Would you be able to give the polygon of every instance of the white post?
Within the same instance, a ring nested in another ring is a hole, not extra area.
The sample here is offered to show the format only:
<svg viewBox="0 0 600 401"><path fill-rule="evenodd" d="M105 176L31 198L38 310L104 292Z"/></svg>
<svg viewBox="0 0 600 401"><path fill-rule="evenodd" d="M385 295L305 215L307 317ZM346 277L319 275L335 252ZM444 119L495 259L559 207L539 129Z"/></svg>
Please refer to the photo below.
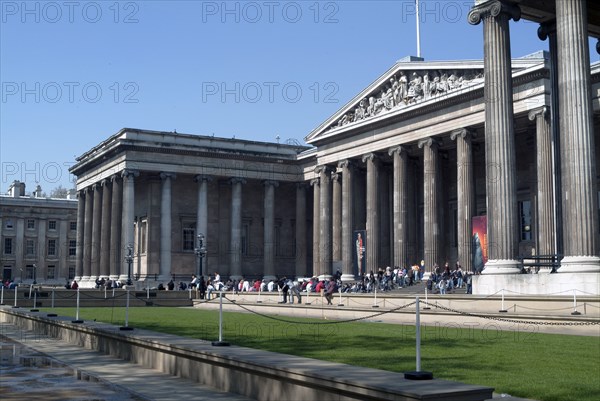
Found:
<svg viewBox="0 0 600 401"><path fill-rule="evenodd" d="M104 286L104 298L107 299L107 288L108 287Z"/></svg>
<svg viewBox="0 0 600 401"><path fill-rule="evenodd" d="M502 302L501 310L498 312L503 312L503 313L507 312L506 307L505 309L504 298L504 289L502 289L502 293L501 295L502 299L501 303Z"/></svg>
<svg viewBox="0 0 600 401"><path fill-rule="evenodd" d="M1 287L0 304L0 305L4 305L4 285L2 285Z"/></svg>
<svg viewBox="0 0 600 401"><path fill-rule="evenodd" d="M146 288L147 292L146 290L147 294L147 299L151 298L150 297L150 289L148 284ZM191 293L191 288L190 290L190 295Z"/></svg>
<svg viewBox="0 0 600 401"><path fill-rule="evenodd" d="M415 322L416 328L416 371L419 372L421 371L421 345L420 322L420 301L417 295L415 304L416 310L416 324Z"/></svg>
<svg viewBox="0 0 600 401"><path fill-rule="evenodd" d="M425 286L425 300L426 306L422 309L426 310L430 310L431 308L427 305L429 305L428 302L428 289L426 284Z"/></svg>
<svg viewBox="0 0 600 401"><path fill-rule="evenodd" d="M262 289L263 288L259 287L259 293L257 299L257 303L262 303L261 297Z"/></svg>
<svg viewBox="0 0 600 401"><path fill-rule="evenodd" d="M114 299L115 295L115 289L113 286L112 291L112 296Z"/></svg>
<svg viewBox="0 0 600 401"><path fill-rule="evenodd" d="M14 306L12 307L16 308L18 307L17 304L17 288L15 285L14 291L15 289L14 294Z"/></svg>
<svg viewBox="0 0 600 401"><path fill-rule="evenodd" d="M54 309L54 304L55 294L55 290L53 287L52 291L51 306L52 309Z"/></svg>
<svg viewBox="0 0 600 401"><path fill-rule="evenodd" d="M372 306L373 308L377 308L380 306L378 305L377 304L377 285L375 286L374 295L374 304Z"/></svg>
<svg viewBox="0 0 600 401"><path fill-rule="evenodd" d="M581 315L581 313L577 311L577 305L576 294L577 290L575 288L573 291L573 309L574 309L571 315Z"/></svg>
<svg viewBox="0 0 600 401"><path fill-rule="evenodd" d="M125 323L125 327L128 327L128 317L129 307L130 295L130 291L128 287L127 291L126 302L126 306Z"/></svg>
<svg viewBox="0 0 600 401"><path fill-rule="evenodd" d="M344 304L342 302L342 292L340 287L339 292L339 301L338 306L344 306Z"/></svg>
<svg viewBox="0 0 600 401"><path fill-rule="evenodd" d="M307 288L307 299L305 305L311 305L310 298L310 292Z"/></svg>
<svg viewBox="0 0 600 401"><path fill-rule="evenodd" d="M76 317L75 321L78 322L80 322L79 316L80 298L80 290L81 289L77 288L76 309Z"/></svg>
<svg viewBox="0 0 600 401"><path fill-rule="evenodd" d="M224 292L220 291L220 299L219 318L219 342L222 342L222 302L222 298L223 293Z"/></svg>
<svg viewBox="0 0 600 401"><path fill-rule="evenodd" d="M37 299L37 291L34 292L34 297L32 311L36 309Z"/></svg>

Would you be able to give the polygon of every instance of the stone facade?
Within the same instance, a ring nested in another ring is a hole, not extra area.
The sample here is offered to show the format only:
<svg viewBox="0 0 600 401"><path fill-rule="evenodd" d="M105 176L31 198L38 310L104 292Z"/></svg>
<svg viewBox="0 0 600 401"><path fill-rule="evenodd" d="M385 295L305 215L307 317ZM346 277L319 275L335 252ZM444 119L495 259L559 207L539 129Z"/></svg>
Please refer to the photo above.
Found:
<svg viewBox="0 0 600 401"><path fill-rule="evenodd" d="M75 261L77 241L77 200L42 198L39 189L31 196L25 196L25 184L15 181L11 186L7 195L0 195L0 235L1 241L0 264L3 282L8 279L26 283L44 283L64 286L66 279L75 277Z"/></svg>
<svg viewBox="0 0 600 401"><path fill-rule="evenodd" d="M78 158L71 172L78 177L80 240L76 271L86 282L98 275L124 278L128 274L124 251L133 246L133 274L143 280L166 280L173 276L187 277L197 270L196 235L205 234L208 255L202 259L204 271L234 277L329 276L339 269L347 280L359 275L355 257L354 233L364 231L366 272L388 266L410 266L423 260L428 272L437 264L460 262L468 270L473 270L472 218L487 217L487 231L483 236L487 259L479 288L488 294L499 290L489 282L507 282L493 277L520 273L522 259L536 255L559 255L563 262L558 272L591 273L593 282L600 273L600 240L598 216L598 185L600 65L590 65L585 32L595 32L596 24L587 24L585 1L574 0L535 15L533 1L479 0L469 15L470 24L483 23L485 60L431 62L418 59L401 60L304 138L312 148L152 131L124 129ZM522 17L541 22L540 37L550 37L550 51L511 60L509 23Z"/></svg>

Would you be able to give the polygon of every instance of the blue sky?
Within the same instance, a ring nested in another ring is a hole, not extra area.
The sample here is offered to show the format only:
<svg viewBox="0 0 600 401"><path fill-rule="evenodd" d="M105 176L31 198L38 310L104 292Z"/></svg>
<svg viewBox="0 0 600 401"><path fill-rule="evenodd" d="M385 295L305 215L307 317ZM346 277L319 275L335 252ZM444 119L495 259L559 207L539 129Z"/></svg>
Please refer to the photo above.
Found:
<svg viewBox="0 0 600 401"><path fill-rule="evenodd" d="M2 166L0 191L4 193L14 179L25 181L30 192L38 182L47 193L58 185L73 187L68 168L78 156L124 127L138 128L266 141L302 141L307 134L402 57L416 54L414 1L151 1L1 1L0 50L0 161ZM482 26L470 26L465 19L473 0L421 0L421 51L425 60L481 59L484 55ZM512 57L520 57L549 47L537 38L537 23L511 21ZM594 51L591 62L599 61Z"/></svg>

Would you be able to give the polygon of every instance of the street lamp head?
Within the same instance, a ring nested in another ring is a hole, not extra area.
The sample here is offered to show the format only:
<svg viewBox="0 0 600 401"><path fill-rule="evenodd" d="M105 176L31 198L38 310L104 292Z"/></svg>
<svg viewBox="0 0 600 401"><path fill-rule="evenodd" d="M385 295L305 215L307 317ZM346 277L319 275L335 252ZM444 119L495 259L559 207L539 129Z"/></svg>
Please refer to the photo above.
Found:
<svg viewBox="0 0 600 401"><path fill-rule="evenodd" d="M197 235L197 237L200 242L204 241L205 237L204 234L201 233Z"/></svg>

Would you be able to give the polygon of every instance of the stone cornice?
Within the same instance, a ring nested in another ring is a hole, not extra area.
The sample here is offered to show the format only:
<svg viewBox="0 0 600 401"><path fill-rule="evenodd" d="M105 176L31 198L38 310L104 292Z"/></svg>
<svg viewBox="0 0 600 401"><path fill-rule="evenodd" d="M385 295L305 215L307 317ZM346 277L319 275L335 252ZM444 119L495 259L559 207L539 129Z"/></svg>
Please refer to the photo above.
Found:
<svg viewBox="0 0 600 401"><path fill-rule="evenodd" d="M484 18L489 17L495 18L502 14L506 14L507 16L515 21L519 20L521 16L521 8L517 5L508 3L501 0L488 0L473 7L468 15L468 22L473 25L479 24Z"/></svg>

